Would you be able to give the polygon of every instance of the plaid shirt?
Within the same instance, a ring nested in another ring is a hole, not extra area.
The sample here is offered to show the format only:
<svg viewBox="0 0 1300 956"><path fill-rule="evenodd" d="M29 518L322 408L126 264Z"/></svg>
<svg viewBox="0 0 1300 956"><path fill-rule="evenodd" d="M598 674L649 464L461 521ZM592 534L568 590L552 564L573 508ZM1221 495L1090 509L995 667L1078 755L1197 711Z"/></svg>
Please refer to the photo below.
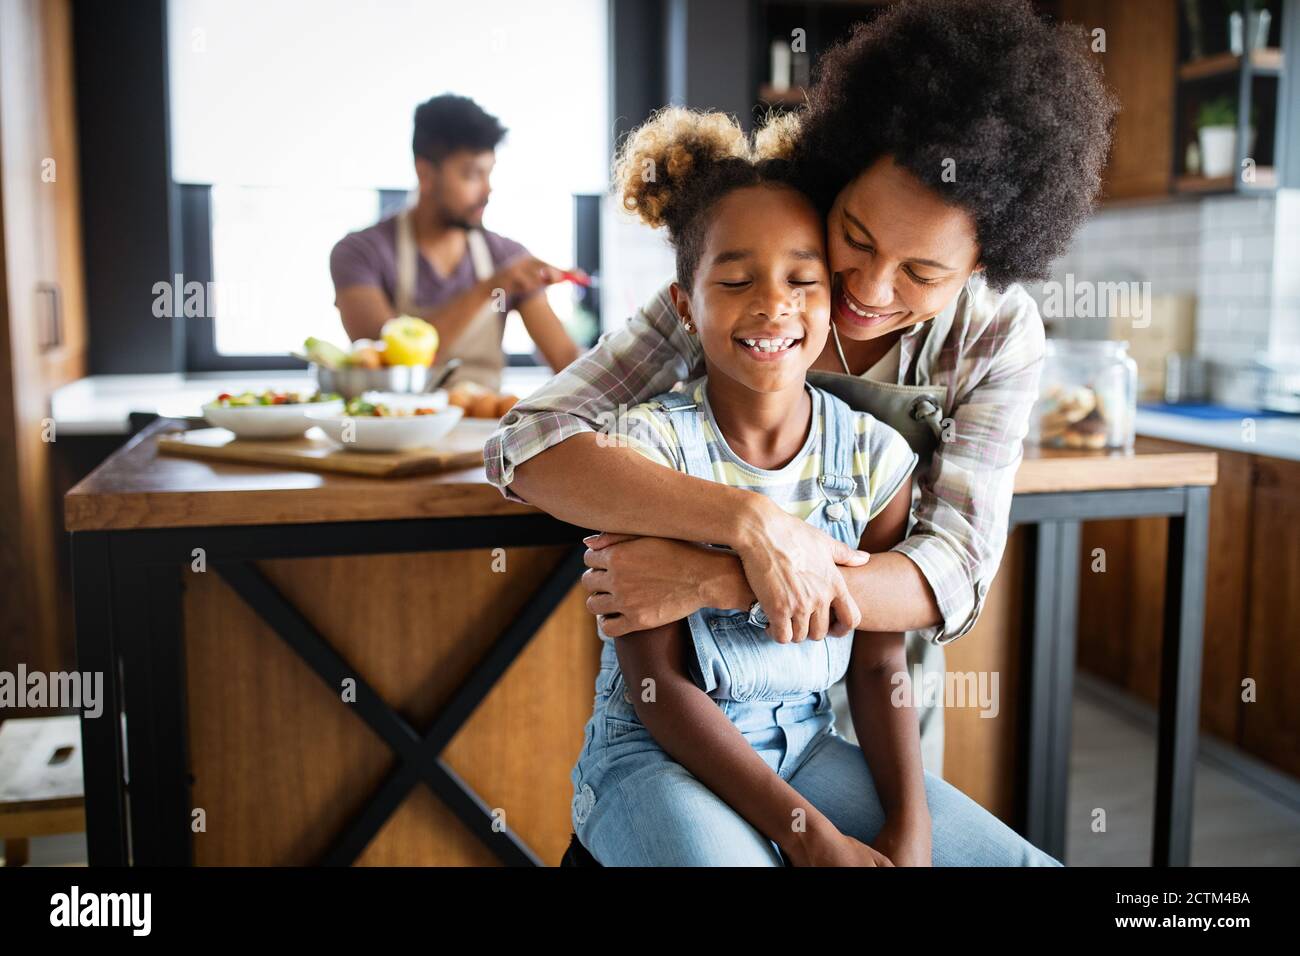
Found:
<svg viewBox="0 0 1300 956"><path fill-rule="evenodd" d="M893 549L915 561L933 590L944 624L920 632L928 640L945 644L968 632L977 619L1005 547L1014 481L1038 388L1044 353L1044 331L1036 302L1019 285L997 294L976 273L948 308L954 314L950 333L933 363L924 368L919 359L932 323L922 323L906 330L900 338L899 384L945 386L945 439L915 473L920 492L911 535ZM624 326L605 332L594 347L509 411L485 446L486 477L511 500L524 501L508 489L515 466L567 438L586 431L607 431L621 404L630 407L704 372L699 339L682 330L665 284Z"/></svg>

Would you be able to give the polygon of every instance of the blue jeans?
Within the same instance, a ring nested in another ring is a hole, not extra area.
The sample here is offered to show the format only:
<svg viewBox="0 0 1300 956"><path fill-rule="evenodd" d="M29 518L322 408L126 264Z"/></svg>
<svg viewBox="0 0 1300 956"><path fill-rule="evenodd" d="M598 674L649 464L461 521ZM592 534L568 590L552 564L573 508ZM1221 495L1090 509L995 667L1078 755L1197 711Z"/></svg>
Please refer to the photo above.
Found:
<svg viewBox="0 0 1300 956"><path fill-rule="evenodd" d="M607 866L782 866L785 862L777 846L659 747L626 696L621 672L605 667L598 678L595 710L585 729L584 748L571 774L574 787L572 822L579 839L598 861ZM715 700L769 766L824 814L843 833L870 845L886 819L862 750L836 733L828 691L817 691L795 702ZM1057 866L1061 863L1032 845L973 800L943 780L925 772L925 786L932 823L932 861L935 866Z"/></svg>

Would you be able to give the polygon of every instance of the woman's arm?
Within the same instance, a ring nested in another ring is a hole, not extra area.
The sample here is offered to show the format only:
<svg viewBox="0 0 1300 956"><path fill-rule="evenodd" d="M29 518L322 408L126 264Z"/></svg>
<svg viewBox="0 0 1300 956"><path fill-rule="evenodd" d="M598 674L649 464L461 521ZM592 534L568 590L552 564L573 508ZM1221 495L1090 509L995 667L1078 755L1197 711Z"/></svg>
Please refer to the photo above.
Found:
<svg viewBox="0 0 1300 956"><path fill-rule="evenodd" d="M484 449L488 478L510 499L529 502L558 518L583 527L729 545L737 551L747 580L752 583L772 624L768 633L782 641L824 636L832 618L856 626L858 615L836 566L865 562L868 558L781 510L763 496L684 474L649 461L619 442L621 418L628 408L672 387L697 368L698 341L681 330L665 287L623 327L603 334L598 344L509 411Z"/></svg>
<svg viewBox="0 0 1300 956"><path fill-rule="evenodd" d="M707 607L746 610L758 599L739 557L725 552L702 549L684 542L657 537L606 533L587 538L586 566L582 582L591 594L586 604L591 613L609 615L605 633L612 635L654 627ZM860 566L838 566L845 588L860 616L856 629L899 631L927 628L943 621L926 578L912 561L895 550L872 554L870 563ZM847 623L829 628L836 633L853 627Z"/></svg>
<svg viewBox="0 0 1300 956"><path fill-rule="evenodd" d="M1019 286L1013 286L994 301L990 291L969 316L970 327L962 339L962 354L948 360L954 367L969 368L969 375L954 382L956 397L933 460L923 474L912 534L894 550L917 566L933 594L943 624L925 636L944 644L964 635L975 625L1004 552L1016 474L1020 465L1032 407L1036 401L1045 348L1043 327L1035 300Z"/></svg>
<svg viewBox="0 0 1300 956"><path fill-rule="evenodd" d="M918 720L908 694L898 701L898 675L902 675L904 690L907 686L904 635L900 632L889 633L862 630L855 635L846 682L854 728L886 816L886 824L873 843L897 865L931 865L931 826L925 791ZM868 527L861 541L861 547L876 550L897 544L905 535L910 505L910 481L906 482Z"/></svg>
<svg viewBox="0 0 1300 956"><path fill-rule="evenodd" d="M938 643L948 643L968 632L977 619L1005 548L1011 499L1031 409L1037 397L1044 348L1042 326L1032 297L1013 286L981 328L965 340L972 364L982 370L953 407L943 440L919 479L921 490L912 534L886 553L875 553L867 565L839 567L859 618L858 628L878 631L921 630ZM607 613L624 615L622 626L632 629L655 627L654 604L669 606L682 615L692 613L691 596L702 587L702 606L747 609L758 596L747 567L733 556L707 561L674 542L669 554L643 540L601 535L588 541L587 566L604 573L583 578L589 590L607 592L596 603ZM654 550L654 560L679 569L678 588L658 588L651 602L639 583L651 576L645 558Z"/></svg>

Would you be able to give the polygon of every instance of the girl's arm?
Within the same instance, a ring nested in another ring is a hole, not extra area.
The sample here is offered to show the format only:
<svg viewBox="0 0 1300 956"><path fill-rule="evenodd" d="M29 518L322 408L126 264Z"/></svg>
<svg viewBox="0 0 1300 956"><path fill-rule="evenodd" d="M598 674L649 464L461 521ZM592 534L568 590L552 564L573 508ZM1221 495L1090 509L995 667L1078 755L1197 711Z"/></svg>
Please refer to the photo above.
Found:
<svg viewBox="0 0 1300 956"><path fill-rule="evenodd" d="M831 840L838 832L828 818L768 766L714 700L697 687L687 674L685 643L688 639L685 621L614 639L620 666L637 715L663 749L769 839L777 843L796 865L806 865L815 854L814 843ZM653 688L653 701L644 700L648 686Z"/></svg>
<svg viewBox="0 0 1300 956"><path fill-rule="evenodd" d="M861 631L855 634L847 678L847 691L854 728L886 815L885 825L873 844L897 865L931 865L931 829L920 749L919 722L907 692L904 634L897 632ZM867 528L860 546L874 550L891 547L903 538L907 525L911 491L908 480Z"/></svg>

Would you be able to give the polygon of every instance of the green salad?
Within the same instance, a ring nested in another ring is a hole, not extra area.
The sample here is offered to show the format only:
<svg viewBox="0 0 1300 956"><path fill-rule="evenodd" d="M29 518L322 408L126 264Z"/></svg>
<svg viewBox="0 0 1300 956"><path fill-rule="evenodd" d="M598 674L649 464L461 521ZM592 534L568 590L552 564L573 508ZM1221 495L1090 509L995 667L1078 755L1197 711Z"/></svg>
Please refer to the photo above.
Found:
<svg viewBox="0 0 1300 956"><path fill-rule="evenodd" d="M337 400L341 397L337 393L316 391L312 393L273 390L268 389L259 392L247 391L235 394L223 392L216 397L215 404L228 408L261 406L311 404Z"/></svg>
<svg viewBox="0 0 1300 956"><path fill-rule="evenodd" d="M348 400L345 406L345 415L352 417L406 417L436 414L437 409L429 407L405 408L396 407L383 403L375 403L359 397Z"/></svg>

